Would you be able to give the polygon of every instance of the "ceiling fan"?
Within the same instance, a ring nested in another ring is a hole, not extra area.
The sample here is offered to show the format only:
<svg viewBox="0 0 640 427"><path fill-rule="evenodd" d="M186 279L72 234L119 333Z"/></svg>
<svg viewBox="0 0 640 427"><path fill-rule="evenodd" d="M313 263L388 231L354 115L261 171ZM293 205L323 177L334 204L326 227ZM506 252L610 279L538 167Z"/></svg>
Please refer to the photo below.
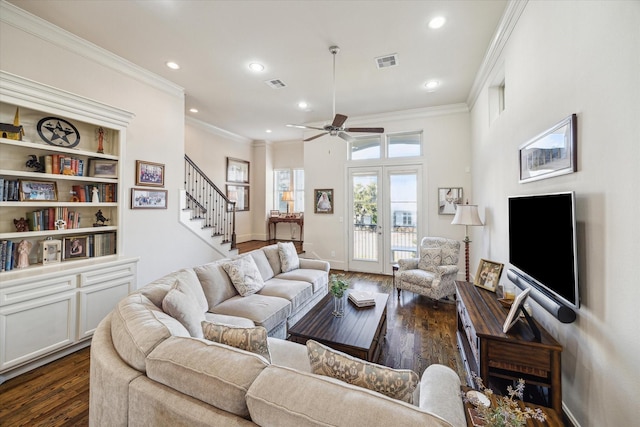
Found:
<svg viewBox="0 0 640 427"><path fill-rule="evenodd" d="M325 135L337 136L349 142L353 142L355 139L346 132L384 133L384 128L378 127L345 127L343 126L348 117L346 115L336 114L335 109L336 88L335 85L335 74L336 55L341 49L337 46L330 46L329 50L333 56L333 122L320 128L311 126L289 124L288 127L294 127L304 129L313 129L323 131L324 132L303 140L306 141L310 141Z"/></svg>

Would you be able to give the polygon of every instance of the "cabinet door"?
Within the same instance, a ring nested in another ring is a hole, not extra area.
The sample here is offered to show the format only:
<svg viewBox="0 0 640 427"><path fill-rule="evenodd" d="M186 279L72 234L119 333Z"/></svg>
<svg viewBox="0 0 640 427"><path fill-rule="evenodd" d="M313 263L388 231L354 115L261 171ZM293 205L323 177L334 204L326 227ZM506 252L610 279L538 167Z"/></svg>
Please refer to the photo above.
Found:
<svg viewBox="0 0 640 427"><path fill-rule="evenodd" d="M118 280L112 281L97 285L81 288L79 291L79 313L77 338L80 340L92 336L96 328L100 322L116 305L120 300L127 296L131 288L131 278L125 278Z"/></svg>
<svg viewBox="0 0 640 427"><path fill-rule="evenodd" d="M0 307L0 371L17 366L38 357L52 352L75 342L76 316L76 291L68 291L21 303Z"/></svg>

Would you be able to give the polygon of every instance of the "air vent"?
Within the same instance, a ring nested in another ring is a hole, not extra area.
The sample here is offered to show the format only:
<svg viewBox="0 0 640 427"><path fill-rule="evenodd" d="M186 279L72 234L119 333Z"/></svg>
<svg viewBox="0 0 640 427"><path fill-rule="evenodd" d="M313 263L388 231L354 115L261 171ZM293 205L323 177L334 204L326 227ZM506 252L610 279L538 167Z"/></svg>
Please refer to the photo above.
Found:
<svg viewBox="0 0 640 427"><path fill-rule="evenodd" d="M388 68L390 67L397 66L398 64L398 55L394 53L395 54L386 55L381 57L375 58L378 69Z"/></svg>
<svg viewBox="0 0 640 427"><path fill-rule="evenodd" d="M286 87L286 85L282 80L278 79L273 79L265 81L265 85L266 84L272 88L276 89L280 89L281 88Z"/></svg>

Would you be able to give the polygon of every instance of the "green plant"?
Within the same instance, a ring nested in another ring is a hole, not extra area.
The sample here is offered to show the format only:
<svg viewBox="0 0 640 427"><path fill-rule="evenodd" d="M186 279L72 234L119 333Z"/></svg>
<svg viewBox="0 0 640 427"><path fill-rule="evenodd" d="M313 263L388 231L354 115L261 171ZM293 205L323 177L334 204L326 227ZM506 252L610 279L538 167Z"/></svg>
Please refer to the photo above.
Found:
<svg viewBox="0 0 640 427"><path fill-rule="evenodd" d="M476 410L478 414L483 420L486 427L519 427L526 426L526 419L534 419L540 421L545 421L546 416L539 408L521 407L516 399L522 400L525 384L524 379L519 379L515 389L510 386L507 387L508 396L495 396L495 402L488 407L482 404L477 398L464 396L465 401L470 402L476 406ZM482 379L473 373L473 378L481 392L482 392L488 397L490 401L493 394L492 390L484 386Z"/></svg>
<svg viewBox="0 0 640 427"><path fill-rule="evenodd" d="M349 282L342 277L344 276L338 276L333 274L330 279L330 283L329 290L332 295L337 298L340 298L344 296L344 293L349 286Z"/></svg>

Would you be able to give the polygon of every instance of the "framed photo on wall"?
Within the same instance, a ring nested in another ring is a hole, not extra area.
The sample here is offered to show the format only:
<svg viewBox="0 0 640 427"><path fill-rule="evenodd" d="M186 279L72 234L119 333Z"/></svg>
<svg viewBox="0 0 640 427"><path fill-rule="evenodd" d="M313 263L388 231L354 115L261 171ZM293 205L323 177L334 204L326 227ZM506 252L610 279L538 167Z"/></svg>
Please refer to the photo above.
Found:
<svg viewBox="0 0 640 427"><path fill-rule="evenodd" d="M483 259L481 259L479 263L478 269L474 280L474 284L479 287L495 292L503 269L503 264Z"/></svg>
<svg viewBox="0 0 640 427"><path fill-rule="evenodd" d="M463 197L463 188L459 187L450 187L446 188L438 188L438 199L439 205L438 210L438 214L445 215L455 215L457 205L462 203Z"/></svg>
<svg viewBox="0 0 640 427"><path fill-rule="evenodd" d="M314 189L314 213L323 214L334 214L334 194L333 189Z"/></svg>
<svg viewBox="0 0 640 427"><path fill-rule="evenodd" d="M249 197L250 197L248 185L235 185L227 184L226 187L227 198L231 201L236 201L236 212L241 211L249 211ZM230 205L229 210L233 210L232 205Z"/></svg>
<svg viewBox="0 0 640 427"><path fill-rule="evenodd" d="M227 157L227 182L249 184L249 173L250 163L246 161L229 157Z"/></svg>
<svg viewBox="0 0 640 427"><path fill-rule="evenodd" d="M132 188L131 191L131 209L167 209L167 198L168 190L155 190Z"/></svg>
<svg viewBox="0 0 640 427"><path fill-rule="evenodd" d="M165 166L164 164L155 163L138 160L136 162L136 185L141 186L153 186L162 187L164 186Z"/></svg>

